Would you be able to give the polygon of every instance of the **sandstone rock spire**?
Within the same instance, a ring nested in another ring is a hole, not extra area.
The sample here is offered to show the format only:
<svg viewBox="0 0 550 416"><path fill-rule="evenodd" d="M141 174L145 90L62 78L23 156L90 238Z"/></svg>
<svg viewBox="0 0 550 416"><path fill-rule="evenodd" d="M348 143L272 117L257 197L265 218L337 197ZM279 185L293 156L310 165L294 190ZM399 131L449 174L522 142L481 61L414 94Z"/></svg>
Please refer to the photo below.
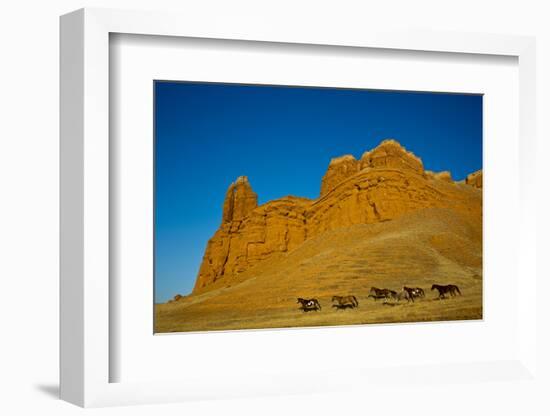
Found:
<svg viewBox="0 0 550 416"><path fill-rule="evenodd" d="M226 193L223 209L222 219L222 223L226 223L243 219L254 209L258 206L257 199L257 194L252 189L247 176L239 176L237 180L230 185Z"/></svg>

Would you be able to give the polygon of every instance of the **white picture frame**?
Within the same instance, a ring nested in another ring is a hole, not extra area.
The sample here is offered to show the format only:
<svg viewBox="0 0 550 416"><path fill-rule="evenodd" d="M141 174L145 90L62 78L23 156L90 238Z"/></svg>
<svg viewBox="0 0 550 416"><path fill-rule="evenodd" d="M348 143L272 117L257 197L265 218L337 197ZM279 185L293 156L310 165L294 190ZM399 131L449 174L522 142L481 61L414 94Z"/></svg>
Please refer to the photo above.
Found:
<svg viewBox="0 0 550 416"><path fill-rule="evenodd" d="M130 383L111 383L109 373L110 362L115 359L109 349L110 268L109 249L110 206L109 99L109 35L113 33L306 44L342 47L375 48L467 54L503 55L517 57L519 64L520 209L518 251L518 269L522 270L525 287L536 287L536 250L521 250L521 247L536 247L536 218L530 214L536 211L533 184L535 164L535 39L528 37L480 34L383 31L351 28L347 31L312 27L307 32L298 26L281 27L268 21L248 20L233 23L222 19L206 23L185 15L100 9L83 9L61 17L61 355L61 398L83 407L129 404L170 402L219 397L236 397L272 394L321 392L364 387L389 380L384 378L385 369L358 373L352 381L342 382L328 376L329 381L303 384L292 374L282 374L264 381L235 379L226 390L211 389L212 380L201 379L200 374L192 374L187 381ZM471 375L479 371L504 375L505 380L538 382L537 361L536 292L520 287L517 292L519 342L517 358L504 362L486 362L457 365L447 362L437 366L423 366L409 371L409 378L431 383L444 368L459 382L479 382L480 378Z"/></svg>

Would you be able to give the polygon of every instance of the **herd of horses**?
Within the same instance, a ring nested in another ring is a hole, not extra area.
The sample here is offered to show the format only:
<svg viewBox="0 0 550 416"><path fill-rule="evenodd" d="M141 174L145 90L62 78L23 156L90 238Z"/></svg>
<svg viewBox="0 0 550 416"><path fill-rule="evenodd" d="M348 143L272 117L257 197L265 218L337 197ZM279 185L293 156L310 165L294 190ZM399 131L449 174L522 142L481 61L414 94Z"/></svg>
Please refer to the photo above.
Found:
<svg viewBox="0 0 550 416"><path fill-rule="evenodd" d="M419 287L410 287L404 286L400 292L389 289L382 289L375 287L371 287L368 298L373 298L375 301L383 299L385 304L389 301L394 301L399 302L406 299L407 302L415 302L415 298L425 298L425 290ZM352 309L358 307L359 303L357 299L353 294L346 296L332 296L332 307L339 310L348 309ZM436 299L446 299L448 294L451 298L462 294L458 286L453 284L444 285L432 284L431 291L437 290L438 295ZM305 312L321 310L321 305L316 298L307 299L301 298L297 298L297 303L300 304L300 308Z"/></svg>

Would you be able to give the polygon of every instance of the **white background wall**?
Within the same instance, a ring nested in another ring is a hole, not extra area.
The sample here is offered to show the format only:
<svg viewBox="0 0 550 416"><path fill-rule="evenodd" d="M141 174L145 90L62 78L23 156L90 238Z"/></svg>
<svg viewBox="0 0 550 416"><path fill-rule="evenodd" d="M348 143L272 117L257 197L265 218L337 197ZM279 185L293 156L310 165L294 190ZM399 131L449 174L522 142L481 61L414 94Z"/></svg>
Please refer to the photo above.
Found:
<svg viewBox="0 0 550 416"><path fill-rule="evenodd" d="M58 16L83 6L143 9L176 10L206 16L212 13L230 16L239 13L268 16L284 25L285 18L304 22L304 31L313 20L328 25L341 24L363 26L378 22L388 26L429 28L447 30L536 35L538 39L539 170L537 175L541 192L539 214L548 212L548 174L545 155L549 154L549 124L545 119L550 113L550 14L547 0L465 0L455 1L437 0L315 1L281 0L259 1L234 0L228 1L108 0L68 1L9 0L3 2L0 14L0 186L0 320L1 324L0 361L0 413L8 415L29 414L74 414L83 410L56 400L58 379L58 63ZM167 414L297 414L310 411L316 415L341 413L343 402L350 413L366 414L370 397L351 403L345 394L319 397L292 397L201 403L93 410L100 414L149 414L153 412ZM539 215L539 246L549 247L549 221ZM482 396L473 394L468 400L459 401L444 411L449 415L472 405L471 400L483 400ZM509 394L507 409L517 414L524 405ZM406 411L402 408L388 406L388 414ZM545 267L545 275L550 277L548 266L541 263L539 267ZM541 408L534 414L543 414L547 409Z"/></svg>

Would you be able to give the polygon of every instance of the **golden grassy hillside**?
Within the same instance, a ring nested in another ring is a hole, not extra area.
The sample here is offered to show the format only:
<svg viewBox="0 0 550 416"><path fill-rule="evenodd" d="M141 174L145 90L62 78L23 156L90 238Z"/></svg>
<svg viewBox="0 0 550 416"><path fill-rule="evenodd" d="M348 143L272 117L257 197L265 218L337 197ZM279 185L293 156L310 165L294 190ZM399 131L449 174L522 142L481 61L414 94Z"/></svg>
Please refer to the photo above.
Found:
<svg viewBox="0 0 550 416"><path fill-rule="evenodd" d="M209 291L184 297L180 300L155 306L155 332L168 332L286 327L470 319L482 319L482 232L479 211L469 214L467 210L456 210L449 208L426 208L406 213L396 219L368 224L357 224L328 231L310 239L290 251L277 253L229 281L220 280L213 283ZM400 290L403 285L425 288L426 298L414 302L386 303L368 298L370 286ZM459 285L463 295L443 300L435 300L436 293L429 290L433 283ZM331 307L331 296L353 294L358 298L359 306L353 309L338 310ZM296 297L317 298L323 307L321 311L303 313L296 302ZM465 185L453 184L470 192L474 191Z"/></svg>

